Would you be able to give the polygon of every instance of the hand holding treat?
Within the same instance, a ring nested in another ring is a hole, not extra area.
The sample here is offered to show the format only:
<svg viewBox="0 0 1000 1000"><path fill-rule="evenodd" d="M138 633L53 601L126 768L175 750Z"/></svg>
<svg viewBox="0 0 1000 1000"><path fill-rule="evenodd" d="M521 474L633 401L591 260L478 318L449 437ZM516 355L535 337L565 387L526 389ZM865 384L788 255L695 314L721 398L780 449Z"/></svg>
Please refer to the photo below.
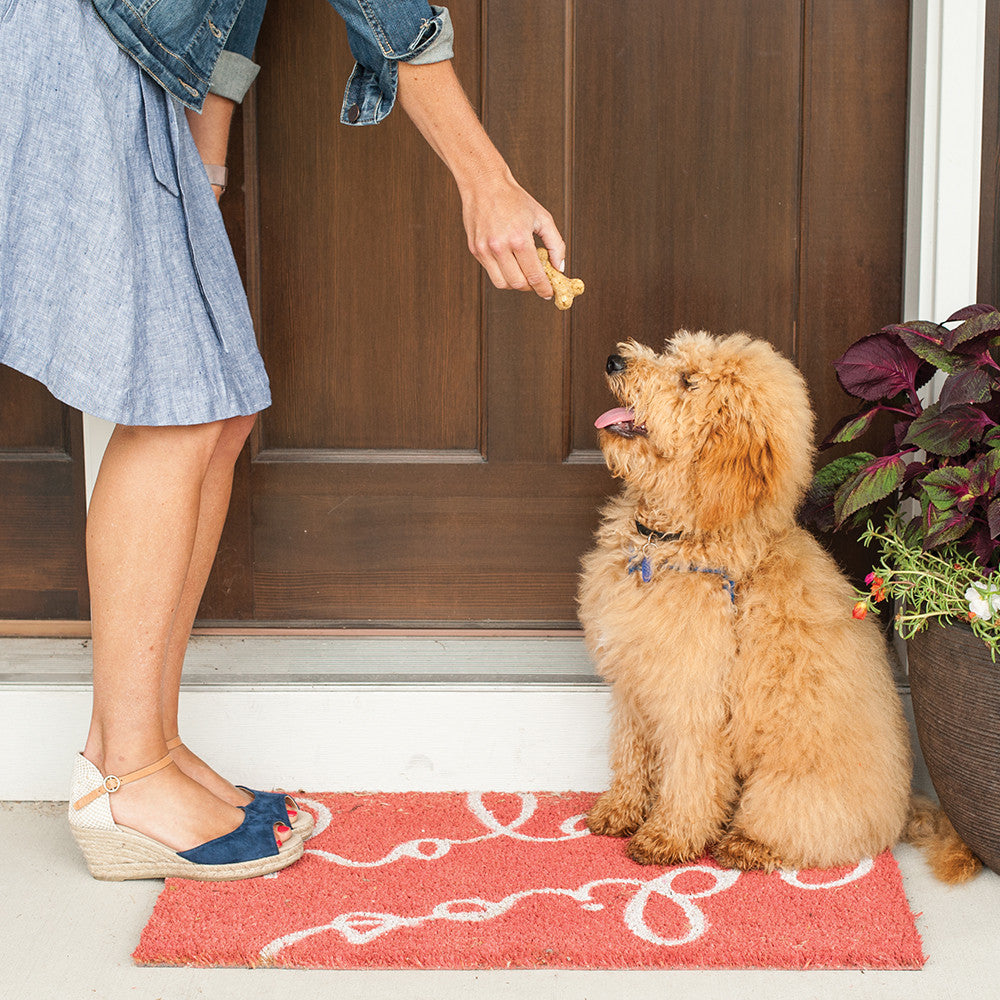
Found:
<svg viewBox="0 0 1000 1000"><path fill-rule="evenodd" d="M571 307L574 297L583 293L585 289L584 282L578 278L569 279L554 267L550 261L548 251L543 247L538 247L537 252L554 292L554 299L556 307L561 310L566 310Z"/></svg>

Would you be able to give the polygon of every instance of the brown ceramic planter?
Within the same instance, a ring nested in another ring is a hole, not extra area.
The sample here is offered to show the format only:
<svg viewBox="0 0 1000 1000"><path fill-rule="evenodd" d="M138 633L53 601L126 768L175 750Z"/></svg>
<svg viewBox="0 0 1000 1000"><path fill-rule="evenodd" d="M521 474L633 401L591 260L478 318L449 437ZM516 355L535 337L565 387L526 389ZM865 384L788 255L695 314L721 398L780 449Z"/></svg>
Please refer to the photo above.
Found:
<svg viewBox="0 0 1000 1000"><path fill-rule="evenodd" d="M984 643L975 637L968 626L957 624L946 627L931 625L908 643L909 676L918 738L934 786L944 810L960 835L989 868L1000 873L1000 662L994 664Z"/></svg>

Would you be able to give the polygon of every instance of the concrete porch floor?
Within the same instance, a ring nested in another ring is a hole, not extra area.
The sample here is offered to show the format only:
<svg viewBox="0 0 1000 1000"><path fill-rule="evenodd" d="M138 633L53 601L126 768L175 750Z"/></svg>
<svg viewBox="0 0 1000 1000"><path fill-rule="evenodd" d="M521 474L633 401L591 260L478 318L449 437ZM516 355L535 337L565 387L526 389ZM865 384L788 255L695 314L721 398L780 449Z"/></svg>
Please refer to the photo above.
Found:
<svg viewBox="0 0 1000 1000"><path fill-rule="evenodd" d="M929 961L921 972L783 971L570 972L555 971L439 972L353 972L163 968L135 968L130 957L163 883L156 881L100 883L90 879L67 827L64 803L0 803L0 838L7 846L8 862L0 871L4 932L0 936L0 997L4 1000L194 1000L253 1000L257 998L392 998L396 1000L472 1000L499 998L542 1000L597 1000L601 998L723 1000L752 996L777 1000L825 1000L829 998L905 998L911 1000L976 1000L999 995L1000 968L1000 877L987 871L966 887L946 888L932 880L918 852L905 845L895 851Z"/></svg>

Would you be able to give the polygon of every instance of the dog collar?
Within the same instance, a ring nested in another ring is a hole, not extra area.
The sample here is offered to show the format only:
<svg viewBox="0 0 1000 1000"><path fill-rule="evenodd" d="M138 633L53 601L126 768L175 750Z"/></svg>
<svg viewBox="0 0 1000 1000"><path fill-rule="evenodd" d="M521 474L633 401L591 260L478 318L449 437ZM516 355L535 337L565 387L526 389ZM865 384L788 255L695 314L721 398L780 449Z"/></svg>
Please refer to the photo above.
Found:
<svg viewBox="0 0 1000 1000"><path fill-rule="evenodd" d="M727 570L716 568L672 564L666 561L655 564L655 570L667 570L677 572L697 572L715 575L721 578L723 588L730 598L732 604L736 605L736 582L729 574ZM629 560L627 567L627 576L637 572L642 583L650 583L654 570L654 565L649 557L640 552L633 555Z"/></svg>
<svg viewBox="0 0 1000 1000"><path fill-rule="evenodd" d="M637 531L642 535L648 538L659 541L674 541L682 537L682 532L663 532L654 530L641 523L637 518L635 524Z"/></svg>

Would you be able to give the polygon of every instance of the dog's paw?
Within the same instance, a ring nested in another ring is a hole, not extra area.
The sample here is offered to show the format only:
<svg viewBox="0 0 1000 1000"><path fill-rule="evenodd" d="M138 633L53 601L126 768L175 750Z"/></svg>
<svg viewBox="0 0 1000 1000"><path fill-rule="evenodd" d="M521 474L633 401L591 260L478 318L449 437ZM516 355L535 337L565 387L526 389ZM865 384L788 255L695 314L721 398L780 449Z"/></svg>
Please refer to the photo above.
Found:
<svg viewBox="0 0 1000 1000"><path fill-rule="evenodd" d="M631 837L641 826L645 818L642 810L632 803L624 801L610 792L606 792L600 796L587 815L586 821L589 831L597 836Z"/></svg>
<svg viewBox="0 0 1000 1000"><path fill-rule="evenodd" d="M713 857L722 867L746 871L755 870L770 872L785 866L780 856L772 849L756 841L737 830L729 830L712 850Z"/></svg>
<svg viewBox="0 0 1000 1000"><path fill-rule="evenodd" d="M666 866L680 864L696 860L704 856L707 845L681 841L671 837L661 835L647 829L641 829L630 840L626 848L627 855L638 864Z"/></svg>

